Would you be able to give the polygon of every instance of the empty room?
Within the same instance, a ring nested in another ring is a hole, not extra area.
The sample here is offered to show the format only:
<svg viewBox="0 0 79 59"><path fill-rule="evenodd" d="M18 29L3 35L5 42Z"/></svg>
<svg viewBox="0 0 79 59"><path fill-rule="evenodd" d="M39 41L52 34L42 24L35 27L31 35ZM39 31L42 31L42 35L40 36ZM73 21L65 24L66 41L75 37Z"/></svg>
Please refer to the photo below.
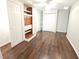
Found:
<svg viewBox="0 0 79 59"><path fill-rule="evenodd" d="M79 0L0 0L0 59L79 59Z"/></svg>

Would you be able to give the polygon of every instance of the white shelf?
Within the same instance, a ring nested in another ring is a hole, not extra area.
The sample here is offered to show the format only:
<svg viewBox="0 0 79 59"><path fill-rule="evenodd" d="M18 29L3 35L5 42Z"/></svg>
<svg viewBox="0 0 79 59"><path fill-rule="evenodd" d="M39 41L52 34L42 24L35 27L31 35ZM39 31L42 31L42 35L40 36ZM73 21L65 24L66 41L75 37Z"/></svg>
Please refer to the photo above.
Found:
<svg viewBox="0 0 79 59"><path fill-rule="evenodd" d="M32 29L32 25L26 25L24 28L25 32L27 30Z"/></svg>
<svg viewBox="0 0 79 59"><path fill-rule="evenodd" d="M25 10L23 11L31 13L31 11Z"/></svg>
<svg viewBox="0 0 79 59"><path fill-rule="evenodd" d="M26 31L25 34L31 32L33 30L28 30L30 31Z"/></svg>
<svg viewBox="0 0 79 59"><path fill-rule="evenodd" d="M32 15L24 13L24 16L30 16L31 18Z"/></svg>
<svg viewBox="0 0 79 59"><path fill-rule="evenodd" d="M35 33L31 38L27 39L25 38L24 40L28 42L30 42L36 35Z"/></svg>

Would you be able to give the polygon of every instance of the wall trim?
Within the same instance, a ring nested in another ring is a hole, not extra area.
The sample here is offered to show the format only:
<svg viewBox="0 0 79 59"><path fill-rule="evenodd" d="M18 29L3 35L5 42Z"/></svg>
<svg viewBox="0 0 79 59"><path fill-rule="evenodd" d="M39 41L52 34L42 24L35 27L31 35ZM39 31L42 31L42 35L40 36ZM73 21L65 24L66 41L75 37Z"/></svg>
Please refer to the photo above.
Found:
<svg viewBox="0 0 79 59"><path fill-rule="evenodd" d="M73 48L79 59L79 55L77 50L71 40L71 37L67 34L66 36L68 40Z"/></svg>
<svg viewBox="0 0 79 59"><path fill-rule="evenodd" d="M0 46L1 47L2 47L8 44L9 43L11 43L11 41L7 41L9 42L4 43L1 45Z"/></svg>

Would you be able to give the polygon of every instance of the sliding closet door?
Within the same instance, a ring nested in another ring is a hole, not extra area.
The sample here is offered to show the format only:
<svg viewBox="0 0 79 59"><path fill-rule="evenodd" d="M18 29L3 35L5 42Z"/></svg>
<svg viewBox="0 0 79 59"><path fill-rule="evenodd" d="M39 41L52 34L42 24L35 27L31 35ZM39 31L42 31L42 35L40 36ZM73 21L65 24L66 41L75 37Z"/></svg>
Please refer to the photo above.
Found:
<svg viewBox="0 0 79 59"><path fill-rule="evenodd" d="M17 1L8 1L8 10L9 18L10 26L11 38L11 42L12 46L14 46L23 41L23 29L22 31L23 27L22 24L23 26L22 22L23 18L23 13L22 15L23 11L23 7L22 3L21 3Z"/></svg>
<svg viewBox="0 0 79 59"><path fill-rule="evenodd" d="M44 31L56 32L56 28L57 18L57 11L53 12L55 13L50 12L52 13L44 13L43 16L43 28L42 26L43 30Z"/></svg>

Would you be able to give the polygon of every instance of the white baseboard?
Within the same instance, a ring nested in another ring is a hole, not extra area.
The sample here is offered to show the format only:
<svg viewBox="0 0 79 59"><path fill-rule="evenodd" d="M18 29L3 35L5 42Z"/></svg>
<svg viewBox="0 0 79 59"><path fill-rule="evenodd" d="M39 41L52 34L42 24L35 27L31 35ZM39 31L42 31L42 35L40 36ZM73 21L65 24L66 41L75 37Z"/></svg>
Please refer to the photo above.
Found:
<svg viewBox="0 0 79 59"><path fill-rule="evenodd" d="M7 42L0 45L0 47L1 47L11 42L12 41L7 41Z"/></svg>
<svg viewBox="0 0 79 59"><path fill-rule="evenodd" d="M78 57L79 59L79 54L77 49L76 49L74 45L71 41L71 39L69 35L66 35L67 38L72 46Z"/></svg>

